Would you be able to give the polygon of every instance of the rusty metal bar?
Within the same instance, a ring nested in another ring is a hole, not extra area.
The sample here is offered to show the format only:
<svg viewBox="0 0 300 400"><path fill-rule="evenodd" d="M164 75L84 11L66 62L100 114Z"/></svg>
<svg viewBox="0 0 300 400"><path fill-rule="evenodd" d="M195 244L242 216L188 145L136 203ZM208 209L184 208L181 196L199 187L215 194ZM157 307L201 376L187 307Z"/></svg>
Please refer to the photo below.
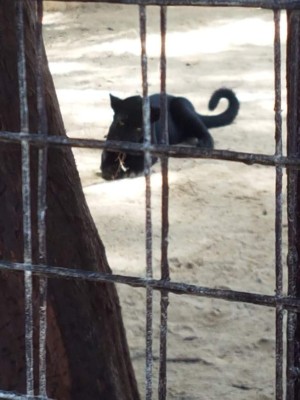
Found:
<svg viewBox="0 0 300 400"><path fill-rule="evenodd" d="M288 156L299 158L300 154L299 143L299 122L300 124L299 109L300 77L299 73L300 57L300 11L292 11L288 16L287 58L287 96L288 102L287 125L288 130L287 145ZM294 297L299 296L298 290L299 272L299 237L300 239L299 224L300 190L299 179L299 172L288 168L287 192L288 206L288 256L287 260L288 266L288 295ZM299 338L296 337L298 315L294 312L289 311L287 321L287 366L286 399L293 400L300 398L296 388L296 383L299 378L298 370L297 366L299 362Z"/></svg>
<svg viewBox="0 0 300 400"><path fill-rule="evenodd" d="M43 147L39 148L38 155L38 198L37 203L38 239L39 261L42 264L47 264L46 247L46 203L47 159L47 142ZM44 92L43 69L42 61L43 57L42 20L43 22L43 0L37 0L36 38L37 70L37 106L39 119L38 134L47 135L47 118ZM39 395L47 397L46 386L46 343L47 321L47 277L44 276L39 278L39 298L40 302L39 313Z"/></svg>
<svg viewBox="0 0 300 400"><path fill-rule="evenodd" d="M17 393L4 391L0 390L0 399L13 400L55 400L48 397L42 396L29 396Z"/></svg>
<svg viewBox="0 0 300 400"><path fill-rule="evenodd" d="M143 145L144 159L145 193L145 208L146 248L146 278L151 279L153 275L152 266L152 223L151 200L151 154L149 150L151 142L150 109L150 103L148 95L147 68L146 35L146 6L140 6L139 9L140 33L141 51L142 90L143 96L143 119L144 141ZM153 390L152 386L153 374L152 375L153 367L153 290L151 286L146 286L146 378L146 400L151 400Z"/></svg>
<svg viewBox="0 0 300 400"><path fill-rule="evenodd" d="M133 287L139 287L143 288L150 287L157 291L166 290L172 293L180 295L189 295L203 297L214 298L227 301L241 302L274 308L277 304L282 305L285 309L300 313L300 298L285 296L279 297L248 292L244 292L226 289L211 288L178 282L145 278L141 277L101 273L97 272L84 270L50 266L46 265L40 265L21 263L16 263L0 261L0 270L4 270L9 272L22 271L29 271L33 273L37 276L46 276L50 278L75 279L111 283L117 283L129 285Z"/></svg>
<svg viewBox="0 0 300 400"><path fill-rule="evenodd" d="M151 154L156 156L167 155L168 157L183 158L187 157L194 158L212 159L226 161L240 162L249 165L257 164L267 166L276 166L289 167L293 169L300 169L300 158L293 156L282 156L263 154L239 152L226 150L213 150L197 147L158 145L151 145L148 150ZM79 138L73 139L63 136L45 136L37 134L24 134L21 139L19 134L12 132L2 131L0 134L0 142L13 142L18 143L24 139L33 145L38 146L42 146L46 143L50 146L64 146L80 148L100 149L104 149L113 151L118 150L123 150L133 154L143 154L145 145L137 143L121 141L111 141L88 139L81 139Z"/></svg>
<svg viewBox="0 0 300 400"><path fill-rule="evenodd" d="M18 71L19 91L20 113L20 129L22 157L22 189L23 211L23 229L24 251L24 263L32 263L32 248L31 225L31 204L30 181L30 143L26 140L22 140L22 132L29 133L29 123L27 97L26 70L25 45L24 32L24 8L23 0L16 1L16 22L18 46ZM24 272L25 308L25 349L26 371L26 389L28 395L34 395L34 370L33 347L33 312L32 293L33 289L32 278L32 274L29 270Z"/></svg>
<svg viewBox="0 0 300 400"><path fill-rule="evenodd" d="M275 80L274 84L275 92L275 103L274 107L275 115L275 154L278 156L282 156L282 128L281 105L281 52L280 29L280 10L274 11L274 26L275 30L274 35L274 74ZM275 249L276 271L276 295L280 298L283 294L283 278L282 255L282 182L283 172L281 166L276 166L275 199ZM276 378L275 382L276 390L276 400L283 400L283 315L284 311L282 305L276 305L276 321L275 325L276 335Z"/></svg>
<svg viewBox="0 0 300 400"><path fill-rule="evenodd" d="M169 193L168 170L168 158L166 155L162 155L161 160L162 182L162 211L161 234L161 279L168 281L170 278L168 256L168 245L169 223L169 218L168 214L169 208ZM161 291L160 312L160 348L159 371L159 375L158 396L159 400L165 400L167 396L167 325L168 315L169 295L168 291ZM169 144L168 131L168 116L166 90L166 67L167 63L166 54L167 15L167 7L163 6L160 9L161 52L160 60L161 84L161 96L160 107L163 136L163 144Z"/></svg>
<svg viewBox="0 0 300 400"><path fill-rule="evenodd" d="M86 2L97 3L129 4L134 4L147 6L148 5L171 6L193 6L228 7L238 7L261 8L278 10L279 9L287 9L291 10L300 8L299 0L76 0L77 2L88 3ZM53 0L56 1L66 1L64 0ZM43 0L46 1L52 1L50 0ZM73 0L66 0L69 1L75 1Z"/></svg>

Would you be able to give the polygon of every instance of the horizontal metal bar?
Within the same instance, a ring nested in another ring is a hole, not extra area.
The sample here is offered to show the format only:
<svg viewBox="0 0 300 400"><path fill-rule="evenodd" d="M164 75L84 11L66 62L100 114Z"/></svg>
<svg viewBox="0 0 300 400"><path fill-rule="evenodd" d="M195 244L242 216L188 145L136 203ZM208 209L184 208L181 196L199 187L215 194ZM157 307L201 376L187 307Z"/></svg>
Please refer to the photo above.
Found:
<svg viewBox="0 0 300 400"><path fill-rule="evenodd" d="M127 276L75 269L49 266L37 264L16 263L0 261L0 270L4 270L12 272L21 271L29 271L36 275L52 278L78 279L90 281L94 281L112 283L126 284L133 287L149 287L159 291L168 291L172 293L181 295L186 294L202 297L215 298L228 301L241 302L270 307L275 307L279 305L285 308L296 312L300 312L300 299L287 296L267 295L224 289L210 288L179 282L172 282L168 280L159 280L145 277Z"/></svg>
<svg viewBox="0 0 300 400"><path fill-rule="evenodd" d="M21 400L54 400L49 397L41 396L37 396L21 394L9 391L6 391L0 390L0 399Z"/></svg>
<svg viewBox="0 0 300 400"><path fill-rule="evenodd" d="M146 149L156 156L166 155L170 157L181 158L185 157L240 162L250 165L257 164L267 166L276 166L300 168L300 159L295 157L288 157L277 155L257 154L240 152L225 150L212 150L198 147L188 146L152 145ZM47 136L36 134L22 134L4 131L0 131L0 142L15 142L19 143L22 141L27 140L34 145L41 147L46 145L53 146L67 146L80 148L103 149L113 151L124 151L135 154L143 154L145 149L143 144L121 141L117 141L71 138L63 136Z"/></svg>
<svg viewBox="0 0 300 400"><path fill-rule="evenodd" d="M291 10L300 8L299 0L77 0L77 2L86 3L106 3L125 4L148 5L171 6L209 6L238 7L261 8L278 10L279 9L287 9ZM66 1L64 0L51 0L54 1Z"/></svg>

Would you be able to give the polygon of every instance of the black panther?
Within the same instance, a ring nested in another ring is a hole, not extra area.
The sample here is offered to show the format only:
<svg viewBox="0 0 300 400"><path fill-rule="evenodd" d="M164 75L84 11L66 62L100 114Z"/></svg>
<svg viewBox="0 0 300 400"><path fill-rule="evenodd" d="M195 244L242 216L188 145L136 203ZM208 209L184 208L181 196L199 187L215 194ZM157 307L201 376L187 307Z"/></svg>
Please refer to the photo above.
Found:
<svg viewBox="0 0 300 400"><path fill-rule="evenodd" d="M211 149L214 147L214 141L208 129L227 125L231 124L237 115L239 110L239 102L234 92L230 89L224 88L220 88L213 93L208 104L209 110L214 110L222 98L227 99L228 105L226 110L217 115L204 115L197 113L192 104L188 99L167 94L168 124L169 144L172 145L182 143L192 139L196 139L196 146ZM114 112L114 118L107 135L107 140L126 141L138 143L143 143L143 130L142 97L138 96L129 97L122 100L110 94L110 100L111 106ZM144 159L143 155L138 155L128 154L124 152L114 152L103 150L101 160L101 165L102 177L107 180L117 179L134 176L143 172L144 168ZM160 144L162 141L162 125L160 117L160 94L153 94L150 98L151 141L155 144ZM156 162L158 158L152 157L152 165Z"/></svg>

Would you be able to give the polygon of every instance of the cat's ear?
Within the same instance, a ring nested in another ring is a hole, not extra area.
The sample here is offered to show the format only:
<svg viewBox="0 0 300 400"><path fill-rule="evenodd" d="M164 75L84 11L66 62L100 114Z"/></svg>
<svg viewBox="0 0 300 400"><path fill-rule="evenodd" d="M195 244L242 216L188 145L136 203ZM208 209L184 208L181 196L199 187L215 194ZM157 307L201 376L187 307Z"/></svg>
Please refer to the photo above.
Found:
<svg viewBox="0 0 300 400"><path fill-rule="evenodd" d="M150 114L150 118L151 122L152 123L159 120L160 116L160 109L157 107L153 107L151 106Z"/></svg>
<svg viewBox="0 0 300 400"><path fill-rule="evenodd" d="M111 107L115 113L116 112L117 112L120 107L120 105L122 102L122 100L121 99L117 97L112 95L113 94L109 94L110 98L110 103Z"/></svg>

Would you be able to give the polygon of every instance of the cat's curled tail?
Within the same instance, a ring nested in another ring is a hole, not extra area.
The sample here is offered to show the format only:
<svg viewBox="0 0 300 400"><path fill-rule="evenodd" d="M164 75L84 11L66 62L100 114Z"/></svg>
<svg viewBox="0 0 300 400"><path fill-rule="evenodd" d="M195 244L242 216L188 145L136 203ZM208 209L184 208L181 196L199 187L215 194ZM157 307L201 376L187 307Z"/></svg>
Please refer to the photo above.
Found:
<svg viewBox="0 0 300 400"><path fill-rule="evenodd" d="M235 94L231 89L225 88L220 88L213 93L210 99L208 104L208 108L212 111L216 109L221 99L227 99L228 103L226 110L216 115L200 115L203 121L207 128L212 128L219 127L231 124L237 116L239 110L240 104L238 99Z"/></svg>

